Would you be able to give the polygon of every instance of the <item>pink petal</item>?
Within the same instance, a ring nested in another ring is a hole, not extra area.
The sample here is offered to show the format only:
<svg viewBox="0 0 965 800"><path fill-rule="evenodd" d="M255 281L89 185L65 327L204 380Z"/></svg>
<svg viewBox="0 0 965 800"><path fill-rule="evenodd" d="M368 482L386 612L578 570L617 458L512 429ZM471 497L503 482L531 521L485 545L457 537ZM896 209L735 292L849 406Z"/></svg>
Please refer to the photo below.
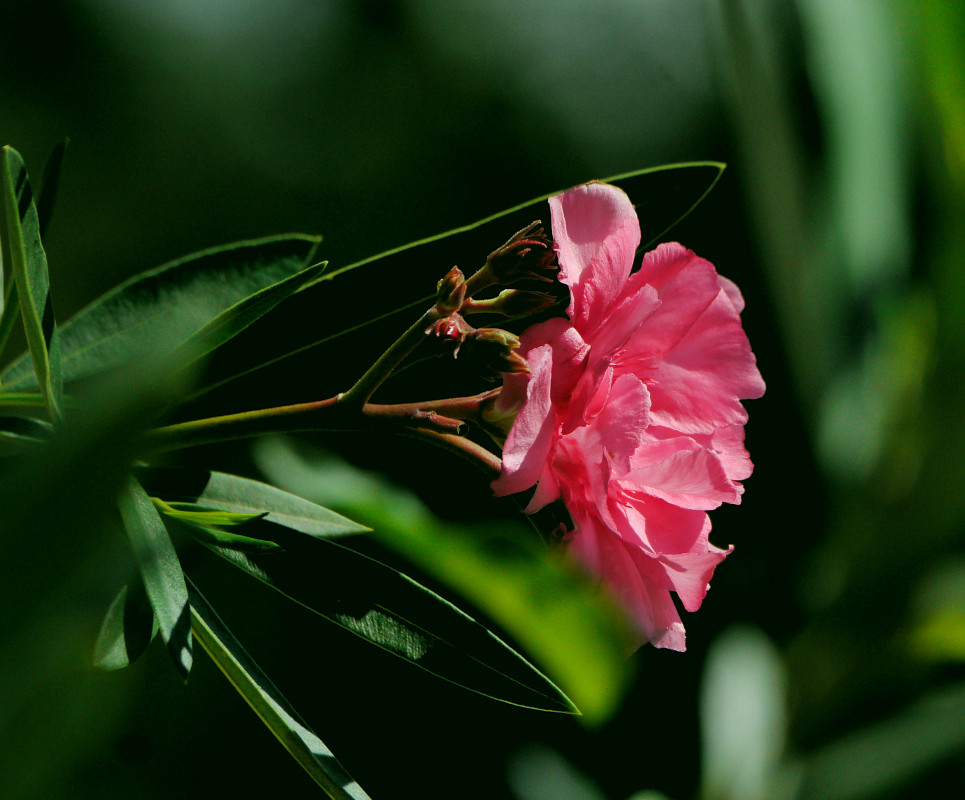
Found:
<svg viewBox="0 0 965 800"><path fill-rule="evenodd" d="M756 366L756 362L733 305L724 291L720 290L716 299L704 312L675 347L652 365L646 381L651 392L653 420L655 424L686 433L710 433L719 428L747 422L747 414L739 400L760 397L764 391L764 385Z"/></svg>
<svg viewBox="0 0 965 800"><path fill-rule="evenodd" d="M491 484L495 495L501 496L525 490L534 484L540 475L556 437L556 416L550 396L553 354L550 345L545 345L530 352L527 357L530 371L526 402L518 414L504 446L501 475Z"/></svg>
<svg viewBox="0 0 965 800"><path fill-rule="evenodd" d="M683 508L641 491L636 491L621 480L619 490L611 492L610 511L617 524L616 530L628 543L637 545L654 556L692 552L705 547L708 522L707 513L701 510Z"/></svg>
<svg viewBox="0 0 965 800"><path fill-rule="evenodd" d="M618 296L630 272L640 237L639 223L632 204L626 194L616 187L600 183L590 183L576 187L549 199L551 211L553 236L561 267L560 278L571 290L571 300L567 314L585 339L603 323L607 310Z"/></svg>
<svg viewBox="0 0 965 800"><path fill-rule="evenodd" d="M717 455L700 447L696 441L687 437L659 440L648 437L648 441L635 452L631 460L633 468L622 480L625 485L632 484L648 494L683 508L709 510L718 507L722 502L739 503L741 491L729 478Z"/></svg>
<svg viewBox="0 0 965 800"><path fill-rule="evenodd" d="M660 356L672 349L684 336L717 297L721 289L719 278L712 264L676 243L666 243L645 254L640 270L633 274L628 281L625 294L633 294L638 286L650 286L659 298L659 304L627 343L620 359L629 363L637 363ZM608 321L607 327L615 323Z"/></svg>
<svg viewBox="0 0 965 800"><path fill-rule="evenodd" d="M733 549L722 550L708 544L706 551L667 556L662 556L659 560L675 591L687 611L693 612L699 609L706 594L715 568Z"/></svg>
<svg viewBox="0 0 965 800"><path fill-rule="evenodd" d="M603 579L608 590L627 611L644 640L658 647L683 651L685 647L685 630L670 595L671 586L663 567L652 559L638 556L631 547L610 531L595 524L588 519L578 521L578 528L567 540L572 552L593 572Z"/></svg>

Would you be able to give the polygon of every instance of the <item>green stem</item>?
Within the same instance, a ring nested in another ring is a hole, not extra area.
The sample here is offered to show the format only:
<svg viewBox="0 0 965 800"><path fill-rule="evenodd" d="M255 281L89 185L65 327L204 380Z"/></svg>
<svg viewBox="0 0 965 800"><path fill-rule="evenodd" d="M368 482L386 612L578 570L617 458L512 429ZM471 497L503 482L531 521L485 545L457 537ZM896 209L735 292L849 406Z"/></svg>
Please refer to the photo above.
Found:
<svg viewBox="0 0 965 800"><path fill-rule="evenodd" d="M497 394L498 389L472 396L402 404L382 404L366 403L360 409L345 404L341 395L314 402L256 410L184 422L155 429L148 433L149 450L157 452L257 436L269 433L332 430L379 430L411 436L432 442L478 463L485 471L499 474L500 459L486 449L461 435L465 420L478 420L481 403Z"/></svg>
<svg viewBox="0 0 965 800"><path fill-rule="evenodd" d="M346 406L360 408L365 405L375 391L391 373L426 337L427 330L443 316L434 304L397 340L391 345L348 391L338 396L338 402Z"/></svg>

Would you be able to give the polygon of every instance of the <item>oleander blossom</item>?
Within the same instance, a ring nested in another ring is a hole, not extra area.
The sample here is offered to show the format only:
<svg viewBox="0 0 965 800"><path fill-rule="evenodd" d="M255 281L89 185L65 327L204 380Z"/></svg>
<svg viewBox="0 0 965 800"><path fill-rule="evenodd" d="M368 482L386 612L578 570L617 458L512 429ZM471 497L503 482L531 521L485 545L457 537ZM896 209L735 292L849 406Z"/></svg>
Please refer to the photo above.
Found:
<svg viewBox="0 0 965 800"><path fill-rule="evenodd" d="M527 360L531 372L506 376L494 414L518 412L504 444L502 472L492 486L498 496L536 487L526 511L532 512L561 497L575 526L565 537L567 545L590 570L599 575L629 612L643 638L658 647L685 650L685 630L670 593L675 592L687 612L700 607L716 565L730 553L709 543L709 511L724 502L739 503L752 464L743 444L747 414L739 400L760 397L765 388L739 318L744 302L735 284L718 275L713 265L676 243L662 244L644 255L640 269L630 274L641 236L638 219L627 195L614 186L590 182L551 198L552 233L560 264L560 280L571 289L567 316L534 325L522 334L518 353Z"/></svg>

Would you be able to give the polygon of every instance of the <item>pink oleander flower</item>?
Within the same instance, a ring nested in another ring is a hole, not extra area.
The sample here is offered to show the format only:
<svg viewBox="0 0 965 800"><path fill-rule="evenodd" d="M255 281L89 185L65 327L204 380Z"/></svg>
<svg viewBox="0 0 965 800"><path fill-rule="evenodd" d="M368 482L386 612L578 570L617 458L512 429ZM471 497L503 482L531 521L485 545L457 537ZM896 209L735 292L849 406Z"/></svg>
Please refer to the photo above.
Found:
<svg viewBox="0 0 965 800"><path fill-rule="evenodd" d="M643 638L658 647L685 650L685 631L670 593L675 592L688 612L700 607L716 565L730 553L709 543L709 511L724 502L739 503L752 464L743 444L747 414L739 400L760 397L765 388L739 318L744 302L735 284L718 275L713 265L676 243L662 244L644 255L640 269L630 274L641 236L638 219L628 197L617 187L591 182L550 198L553 238L560 265L560 280L570 288L568 319L556 318L533 326L522 334L517 352L529 363L530 372L506 376L493 416L518 412L504 445L502 473L492 485L497 496L537 487L526 510L532 512L561 497L575 526L566 536L567 545L588 568L601 577L628 610Z"/></svg>

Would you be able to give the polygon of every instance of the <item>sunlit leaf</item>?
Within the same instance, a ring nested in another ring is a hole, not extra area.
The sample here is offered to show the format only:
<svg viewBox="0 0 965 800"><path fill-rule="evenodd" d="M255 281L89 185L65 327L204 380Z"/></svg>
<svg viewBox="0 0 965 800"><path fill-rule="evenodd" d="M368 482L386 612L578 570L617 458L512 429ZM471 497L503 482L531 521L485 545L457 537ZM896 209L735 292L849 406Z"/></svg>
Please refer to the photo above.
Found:
<svg viewBox="0 0 965 800"><path fill-rule="evenodd" d="M16 281L20 307L34 372L51 418L57 420L62 416L63 394L59 337L52 306L46 257L41 241L38 215L24 163L17 150L4 146L0 160L0 189L4 208L6 245L4 255L8 257Z"/></svg>
<svg viewBox="0 0 965 800"><path fill-rule="evenodd" d="M158 622L141 580L135 579L121 589L109 608L103 622L95 645L93 661L95 666L107 670L121 669L127 666L142 654L158 631Z"/></svg>
<svg viewBox="0 0 965 800"><path fill-rule="evenodd" d="M294 234L232 244L188 256L128 280L89 305L60 328L64 381L73 381L122 365L164 340L169 348L183 343L220 317L224 324L209 332L216 342L236 333L245 320L249 321L294 287L302 285L299 281L245 304L241 301L301 272L312 262L320 238ZM2 375L4 389L24 391L36 386L28 365L23 358L13 362Z"/></svg>
<svg viewBox="0 0 965 800"><path fill-rule="evenodd" d="M249 513L226 511L193 503L177 502L168 503L156 497L152 497L152 501L161 513L176 519L201 525L226 526L240 525L266 516L267 512Z"/></svg>
<svg viewBox="0 0 965 800"><path fill-rule="evenodd" d="M131 478L121 493L118 505L148 596L158 621L161 634L179 671L186 678L190 671L192 663L191 629L186 585L175 550L161 517L143 488Z"/></svg>
<svg viewBox="0 0 965 800"><path fill-rule="evenodd" d="M370 530L324 507L266 483L227 473L197 469L144 468L138 471L139 478L148 491L173 503L178 501L197 504L234 513L264 516L266 521L319 538L330 538L366 532Z"/></svg>
<svg viewBox="0 0 965 800"><path fill-rule="evenodd" d="M198 641L223 673L268 728L308 774L333 800L368 800L368 796L350 776L327 747L309 727L270 679L250 656L193 584L189 581L192 622L192 628Z"/></svg>
<svg viewBox="0 0 965 800"><path fill-rule="evenodd" d="M181 519L169 518L167 524L187 534L200 543L219 549L223 548L232 551L237 551L243 553L257 553L274 551L280 549L280 544L270 539L245 535Z"/></svg>
<svg viewBox="0 0 965 800"><path fill-rule="evenodd" d="M328 620L395 655L438 676L477 693L520 706L549 711L574 712L574 706L553 683L502 640L450 602L408 576L372 558L328 540L306 539L279 528L273 538L285 551L244 555L233 550L216 549L229 563Z"/></svg>

